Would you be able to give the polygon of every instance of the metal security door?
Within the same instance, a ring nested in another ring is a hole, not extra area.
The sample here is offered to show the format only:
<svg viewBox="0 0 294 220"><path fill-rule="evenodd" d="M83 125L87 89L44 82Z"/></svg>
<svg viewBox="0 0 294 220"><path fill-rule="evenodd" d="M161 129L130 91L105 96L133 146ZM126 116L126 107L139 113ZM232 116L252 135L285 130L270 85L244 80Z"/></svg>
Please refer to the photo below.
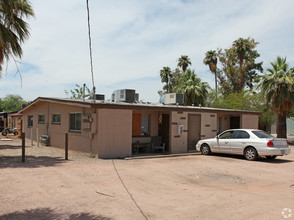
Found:
<svg viewBox="0 0 294 220"><path fill-rule="evenodd" d="M188 151L191 150L195 150L196 143L200 140L201 126L201 115L189 115L188 118Z"/></svg>

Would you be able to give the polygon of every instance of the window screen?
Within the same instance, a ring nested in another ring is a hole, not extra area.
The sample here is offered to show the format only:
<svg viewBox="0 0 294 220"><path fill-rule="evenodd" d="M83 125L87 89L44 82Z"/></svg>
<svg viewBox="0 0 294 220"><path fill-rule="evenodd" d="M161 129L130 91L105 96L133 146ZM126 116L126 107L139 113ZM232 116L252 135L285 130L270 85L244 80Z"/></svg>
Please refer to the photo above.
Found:
<svg viewBox="0 0 294 220"><path fill-rule="evenodd" d="M44 124L45 122L45 115L38 115L38 123L40 124Z"/></svg>
<svg viewBox="0 0 294 220"><path fill-rule="evenodd" d="M52 117L52 123L55 124L60 124L61 122L61 114L53 114Z"/></svg>
<svg viewBox="0 0 294 220"><path fill-rule="evenodd" d="M71 113L70 116L70 129L68 130L73 131L81 131L81 113Z"/></svg>
<svg viewBox="0 0 294 220"><path fill-rule="evenodd" d="M28 127L33 127L33 117L34 116L30 115L28 117Z"/></svg>

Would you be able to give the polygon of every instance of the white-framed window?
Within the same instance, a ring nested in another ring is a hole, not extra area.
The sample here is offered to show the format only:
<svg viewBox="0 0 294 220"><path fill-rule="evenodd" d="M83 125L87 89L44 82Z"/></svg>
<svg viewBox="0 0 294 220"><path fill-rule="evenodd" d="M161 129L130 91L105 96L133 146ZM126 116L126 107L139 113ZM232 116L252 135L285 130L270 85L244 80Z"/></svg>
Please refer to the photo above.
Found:
<svg viewBox="0 0 294 220"><path fill-rule="evenodd" d="M33 127L33 115L28 115L28 127Z"/></svg>
<svg viewBox="0 0 294 220"><path fill-rule="evenodd" d="M45 115L38 115L38 124L45 124Z"/></svg>
<svg viewBox="0 0 294 220"><path fill-rule="evenodd" d="M52 114L52 124L61 124L61 114Z"/></svg>
<svg viewBox="0 0 294 220"><path fill-rule="evenodd" d="M82 120L81 113L70 113L70 121L69 130L72 131L80 132L81 130L81 122Z"/></svg>

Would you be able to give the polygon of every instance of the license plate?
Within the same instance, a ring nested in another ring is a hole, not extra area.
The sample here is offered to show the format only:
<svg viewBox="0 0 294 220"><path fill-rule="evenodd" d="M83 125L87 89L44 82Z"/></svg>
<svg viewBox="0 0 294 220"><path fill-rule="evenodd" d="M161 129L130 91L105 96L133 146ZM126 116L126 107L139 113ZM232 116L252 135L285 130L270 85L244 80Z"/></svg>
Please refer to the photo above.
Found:
<svg viewBox="0 0 294 220"><path fill-rule="evenodd" d="M285 150L281 150L281 154L285 155L283 154L285 154Z"/></svg>

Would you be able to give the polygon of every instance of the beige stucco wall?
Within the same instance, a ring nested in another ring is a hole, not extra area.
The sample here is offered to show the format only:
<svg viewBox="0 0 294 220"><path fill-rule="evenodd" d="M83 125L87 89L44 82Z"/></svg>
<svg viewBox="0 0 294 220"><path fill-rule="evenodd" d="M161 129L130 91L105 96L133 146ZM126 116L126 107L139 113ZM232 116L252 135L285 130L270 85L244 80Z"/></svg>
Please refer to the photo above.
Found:
<svg viewBox="0 0 294 220"><path fill-rule="evenodd" d="M98 150L98 158L111 158L131 156L132 154L132 110L127 110L105 109L97 109L98 121L98 129L97 134L98 132L97 138L95 138L95 143L94 148Z"/></svg>
<svg viewBox="0 0 294 220"><path fill-rule="evenodd" d="M217 115L214 113L201 113L201 139L210 138L215 137L217 132Z"/></svg>
<svg viewBox="0 0 294 220"><path fill-rule="evenodd" d="M193 114L202 116L201 117L201 123L200 130L201 128L200 135L200 139L215 137L216 136L217 128L217 115L214 113L206 113L184 112L172 112L171 115L171 136L170 134L171 140L171 153L182 153L187 152L188 146L188 121L189 115L193 115ZM178 125L181 125L180 124L184 126L184 131L182 134L178 134Z"/></svg>
<svg viewBox="0 0 294 220"><path fill-rule="evenodd" d="M170 120L171 118L170 125L171 129L170 130L170 152L173 153L180 153L187 152L187 141L188 135L187 137L188 121L188 113L186 112L177 112L173 111L175 112L171 112L171 115ZM182 125L184 126L183 129L184 130L182 134L178 134L178 125Z"/></svg>
<svg viewBox="0 0 294 220"><path fill-rule="evenodd" d="M23 112L23 130L25 133L27 138L31 139L31 131L32 129L33 139L35 141L45 134L50 136L50 145L62 148L64 148L65 144L65 133L68 133L69 149L72 150L76 150L86 152L90 152L90 144L89 131L83 129L83 123L81 132L69 132L69 113L75 113L90 114L92 110L91 109L77 106L59 104L55 103L50 103L40 102L33 106L29 110ZM52 114L61 114L61 124L52 124ZM38 124L38 115L45 115L45 124ZM28 127L28 115L33 115L33 127L31 128ZM39 136L37 138L37 127Z"/></svg>
<svg viewBox="0 0 294 220"><path fill-rule="evenodd" d="M96 153L101 158L111 158L129 156L131 155L132 139L132 110L97 109L95 114L95 109L69 105L40 102L33 106L27 111L23 112L23 129L26 134L26 137L30 139L31 129L33 133L33 139L36 145L37 138L36 133L38 127L39 139L42 134L50 135L50 145L53 146L63 148L65 147L65 134L68 133L69 149L90 153L91 152ZM69 113L82 113L82 115L87 115L94 120L90 123L82 120L82 132L69 132ZM61 114L61 124L52 124L52 114ZM34 119L32 128L28 128L28 115L32 115ZM38 124L38 115L45 115L45 124ZM153 128L154 133L157 130Z"/></svg>
<svg viewBox="0 0 294 220"><path fill-rule="evenodd" d="M221 120L221 128L220 132L224 131L230 128L230 115L226 114L217 114L219 118L220 116Z"/></svg>
<svg viewBox="0 0 294 220"><path fill-rule="evenodd" d="M241 128L248 129L258 129L258 116L259 115L243 114L241 118Z"/></svg>

